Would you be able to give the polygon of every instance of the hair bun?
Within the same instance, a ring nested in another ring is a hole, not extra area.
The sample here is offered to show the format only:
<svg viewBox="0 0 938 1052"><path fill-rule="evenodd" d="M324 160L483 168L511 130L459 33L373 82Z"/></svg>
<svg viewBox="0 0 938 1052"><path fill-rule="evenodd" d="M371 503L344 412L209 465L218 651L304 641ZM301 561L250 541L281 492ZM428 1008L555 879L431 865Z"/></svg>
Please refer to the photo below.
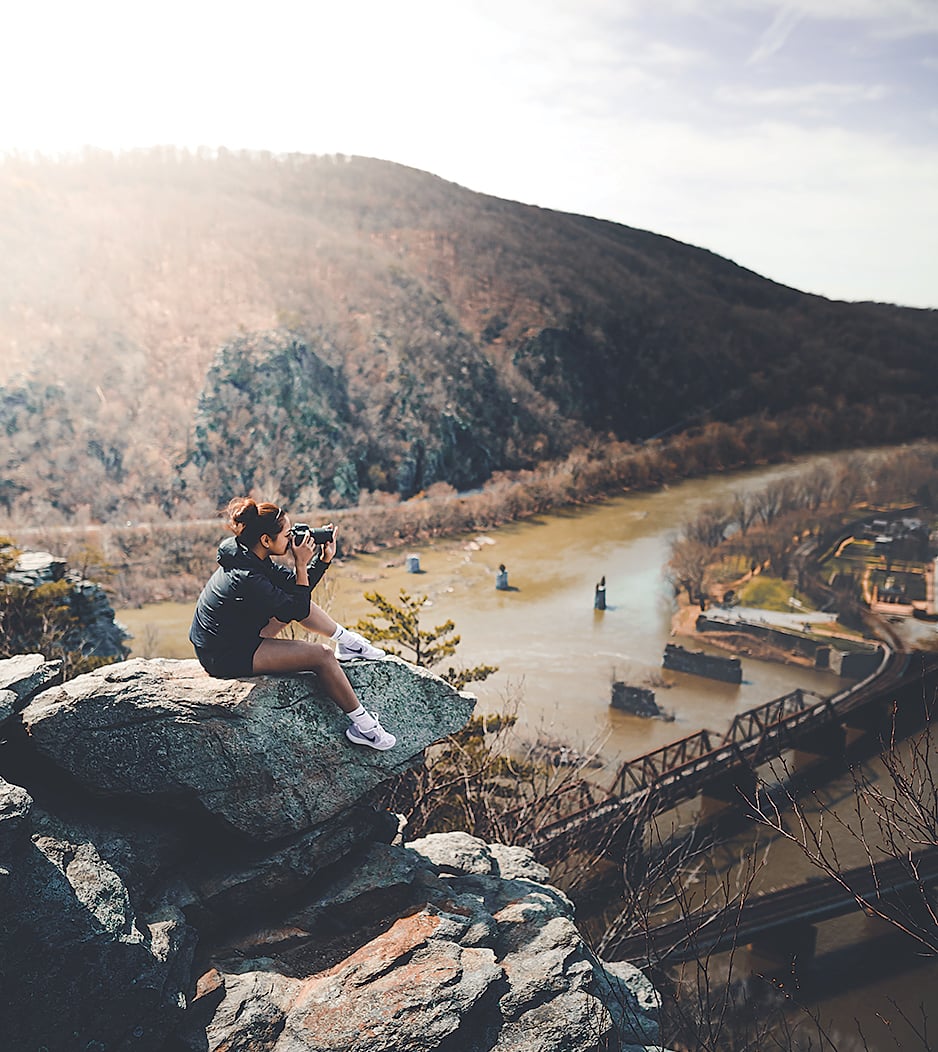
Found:
<svg viewBox="0 0 938 1052"><path fill-rule="evenodd" d="M233 525L242 527L251 521L256 520L259 514L257 504L251 497L238 497L233 499L228 503L227 512L229 520Z"/></svg>

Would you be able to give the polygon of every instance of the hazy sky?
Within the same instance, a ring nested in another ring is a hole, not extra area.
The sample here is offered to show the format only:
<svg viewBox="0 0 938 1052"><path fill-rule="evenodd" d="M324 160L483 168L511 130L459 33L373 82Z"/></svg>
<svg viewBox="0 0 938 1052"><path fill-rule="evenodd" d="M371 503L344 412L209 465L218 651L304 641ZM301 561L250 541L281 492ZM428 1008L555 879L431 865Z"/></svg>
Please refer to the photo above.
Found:
<svg viewBox="0 0 938 1052"><path fill-rule="evenodd" d="M58 152L88 144L117 149L162 143L376 156L427 170L476 190L547 207L604 217L711 249L782 283L835 298L880 300L938 308L938 0L384 0L218 0L67 0L0 0L0 148Z"/></svg>

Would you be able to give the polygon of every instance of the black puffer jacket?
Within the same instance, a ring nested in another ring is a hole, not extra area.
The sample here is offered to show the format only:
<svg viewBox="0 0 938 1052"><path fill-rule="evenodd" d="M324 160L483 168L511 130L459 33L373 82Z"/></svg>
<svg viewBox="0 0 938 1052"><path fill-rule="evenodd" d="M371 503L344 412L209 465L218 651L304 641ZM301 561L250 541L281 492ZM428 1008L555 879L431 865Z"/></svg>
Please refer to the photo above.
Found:
<svg viewBox="0 0 938 1052"><path fill-rule="evenodd" d="M230 651L253 645L271 618L286 622L305 619L310 613L311 590L324 575L327 565L316 558L308 566L310 585L298 585L294 572L268 559L261 559L234 538L227 538L218 548L218 568L205 585L197 602L189 637L194 646L205 651Z"/></svg>

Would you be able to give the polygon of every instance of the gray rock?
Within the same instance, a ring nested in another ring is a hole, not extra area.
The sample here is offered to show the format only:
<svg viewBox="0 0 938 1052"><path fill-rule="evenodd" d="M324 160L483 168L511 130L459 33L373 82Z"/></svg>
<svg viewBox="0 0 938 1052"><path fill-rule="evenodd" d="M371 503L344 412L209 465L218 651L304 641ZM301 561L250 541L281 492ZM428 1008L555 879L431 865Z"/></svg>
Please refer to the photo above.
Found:
<svg viewBox="0 0 938 1052"><path fill-rule="evenodd" d="M451 931L446 918L425 909L399 919L384 932L337 965L304 979L286 975L279 958L256 958L225 965L221 977L224 996L205 1029L209 1050L275 1050L281 1052L382 1049L394 1052L434 1049L460 1030L464 1019L501 977L491 950L462 947L445 936ZM188 1047L197 1047L191 1034L183 1037ZM468 1038L461 1048L473 1048Z"/></svg>
<svg viewBox="0 0 938 1052"><path fill-rule="evenodd" d="M455 831L446 833L439 833L409 842L408 847L422 855L444 872L480 875L494 874L508 879L521 878L546 883L550 875L548 868L537 862L531 851L526 848L495 843L489 844L463 831Z"/></svg>
<svg viewBox="0 0 938 1052"><path fill-rule="evenodd" d="M0 778L0 866L9 861L12 853L26 842L29 836L29 825L28 820L33 804L32 799L26 790Z"/></svg>
<svg viewBox="0 0 938 1052"><path fill-rule="evenodd" d="M0 661L0 723L24 707L37 694L59 675L61 668L61 661L48 661L40 654L17 655Z"/></svg>
<svg viewBox="0 0 938 1052"><path fill-rule="evenodd" d="M18 717L28 733L11 735L5 756L24 779L25 788L0 780L0 1031L10 1048L244 1052L610 1052L657 1041L657 995L638 970L597 960L579 938L569 899L548 883L549 873L525 848L486 843L461 831L427 836L409 846L389 843L398 833L398 817L369 807L362 799L384 780L406 769L423 748L465 724L474 703L432 675L397 661L352 664L347 670L360 696L400 736L397 748L383 754L353 746L344 738L345 716L318 692L314 676L212 681L195 662L137 660L97 670L32 698Z"/></svg>
<svg viewBox="0 0 938 1052"><path fill-rule="evenodd" d="M503 976L489 948L465 948L449 940L434 937L441 923L438 914L423 911L399 919L389 930L335 968L305 980L300 985L275 1048L281 1052L430 1052L457 1033L466 1040L460 1047L472 1048L471 1030L463 1025L478 1004Z"/></svg>
<svg viewBox="0 0 938 1052"><path fill-rule="evenodd" d="M64 559L58 558L47 552L37 551L23 551L18 555L16 563L13 569L5 575L5 583L34 587L40 584L61 580L65 576L67 564Z"/></svg>
<svg viewBox="0 0 938 1052"><path fill-rule="evenodd" d="M16 694L12 691L0 689L0 723L16 712L18 707L17 705L18 699Z"/></svg>
<svg viewBox="0 0 938 1052"><path fill-rule="evenodd" d="M66 634L63 644L66 650L78 652L85 656L123 660L130 654L129 648L124 644L130 635L115 619L115 612L103 588L96 583L85 580L77 575L69 574L68 579L72 586L69 596L70 610L77 626Z"/></svg>
<svg viewBox="0 0 938 1052"><path fill-rule="evenodd" d="M384 753L353 745L345 738L346 718L322 692L314 676L257 677L234 680L211 680L195 661L133 660L82 675L35 698L21 714L34 746L94 793L195 802L217 823L255 839L268 841L306 831L343 812L386 779L404 770L429 744L464 726L475 700L455 691L435 675L397 660L351 663L345 669L363 704L380 711L383 723L398 736L398 745Z"/></svg>
<svg viewBox="0 0 938 1052"><path fill-rule="evenodd" d="M396 816L370 808L353 807L282 847L251 858L241 865L229 861L225 867L203 866L187 877L193 891L192 900L216 922L221 919L258 910L266 903L284 896L291 896L308 887L312 877L366 841L390 841L396 833ZM357 869L352 879L360 884L374 879L376 888L381 886L374 871L360 873ZM346 876L344 883L347 889L349 881Z"/></svg>
<svg viewBox="0 0 938 1052"><path fill-rule="evenodd" d="M277 1046L290 1007L302 985L301 981L280 974L274 961L262 958L242 962L223 977L221 989L224 995L217 1012L212 1017L205 1033L208 1043L192 1043L194 1048L223 1050L227 1052L252 1052Z"/></svg>
<svg viewBox="0 0 938 1052"><path fill-rule="evenodd" d="M575 991L534 1006L517 1019L506 1023L492 1052L606 1052L620 1048L608 1013L602 1003L584 991Z"/></svg>
<svg viewBox="0 0 938 1052"><path fill-rule="evenodd" d="M548 868L537 861L531 851L526 848L493 843L488 847L495 861L498 875L506 879L524 879L547 884L550 878L550 872Z"/></svg>
<svg viewBox="0 0 938 1052"><path fill-rule="evenodd" d="M449 872L479 875L488 875L496 872L497 864L490 848L485 842L462 831L435 834L412 841L407 845L411 850L420 854L442 870Z"/></svg>
<svg viewBox="0 0 938 1052"><path fill-rule="evenodd" d="M659 1013L661 1002L660 996L646 976L635 966L627 962L597 962L594 974L594 989L609 1011L620 1040L643 1046L657 1043L659 1036Z"/></svg>
<svg viewBox="0 0 938 1052"><path fill-rule="evenodd" d="M356 863L355 874L340 875L280 931L258 932L258 939L230 949L262 964L246 969L238 957L214 960L210 974L220 975L224 993L207 1027L209 1050L249 1049L253 1052L433 1052L439 1050L522 1052L597 1052L656 1043L658 997L639 971L626 965L606 965L590 954L574 924L572 904L559 890L522 874L544 872L525 849L488 844L463 832L429 835L406 848L376 845ZM309 972L299 967L317 945L316 920L327 916L372 927L384 901L386 919L377 932ZM496 874L500 861L518 874L510 879ZM263 938L270 952L258 954Z"/></svg>
<svg viewBox="0 0 938 1052"><path fill-rule="evenodd" d="M57 835L36 831L19 850L5 857L6 874L0 885L0 1026L5 1048L93 1048L158 1050L183 1014L196 936L178 911L168 906L145 912L134 904L120 873L82 833L57 824ZM20 822L33 822L20 808Z"/></svg>

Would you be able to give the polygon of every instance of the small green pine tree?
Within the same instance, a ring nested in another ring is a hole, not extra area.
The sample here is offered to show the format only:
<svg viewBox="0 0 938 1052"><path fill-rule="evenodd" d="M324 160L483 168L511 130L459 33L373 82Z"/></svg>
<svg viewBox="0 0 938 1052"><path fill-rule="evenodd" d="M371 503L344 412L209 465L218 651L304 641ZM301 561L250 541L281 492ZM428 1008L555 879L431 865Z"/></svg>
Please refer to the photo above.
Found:
<svg viewBox="0 0 938 1052"><path fill-rule="evenodd" d="M377 592L366 593L364 598L377 609L357 622L354 629L376 642L381 643L388 652L411 661L418 666L432 668L448 657L453 656L460 642L460 636L455 634L455 624L451 619L431 629L421 629L420 620L428 599L427 595L413 596L401 589L396 603ZM497 666L479 665L468 669L450 667L440 676L458 690L463 690L468 683L481 681L497 671Z"/></svg>

